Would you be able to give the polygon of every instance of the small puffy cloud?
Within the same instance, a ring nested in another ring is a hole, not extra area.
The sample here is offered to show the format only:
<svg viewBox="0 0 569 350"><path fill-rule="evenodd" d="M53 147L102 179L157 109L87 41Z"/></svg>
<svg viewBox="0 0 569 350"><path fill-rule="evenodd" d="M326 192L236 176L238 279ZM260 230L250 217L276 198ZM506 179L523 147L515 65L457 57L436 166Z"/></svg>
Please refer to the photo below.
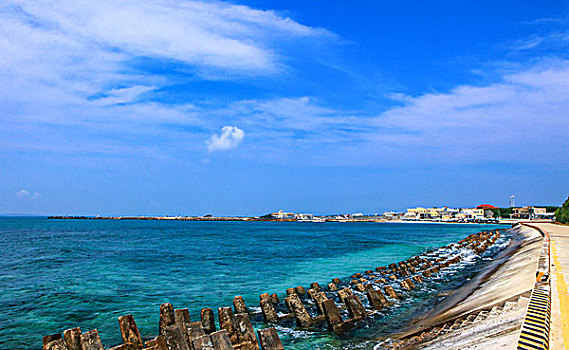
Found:
<svg viewBox="0 0 569 350"><path fill-rule="evenodd" d="M236 147L241 143L245 136L244 131L235 126L224 126L221 131L221 134L214 134L207 142L207 148L209 152L228 150L232 149Z"/></svg>
<svg viewBox="0 0 569 350"><path fill-rule="evenodd" d="M15 193L16 197L20 198L31 199L35 200L40 198L41 197L40 193L36 192L33 192L33 193L25 189L21 189Z"/></svg>
<svg viewBox="0 0 569 350"><path fill-rule="evenodd" d="M26 198L30 197L31 193L27 190L25 189L21 189L21 190L16 192L15 195L20 198Z"/></svg>

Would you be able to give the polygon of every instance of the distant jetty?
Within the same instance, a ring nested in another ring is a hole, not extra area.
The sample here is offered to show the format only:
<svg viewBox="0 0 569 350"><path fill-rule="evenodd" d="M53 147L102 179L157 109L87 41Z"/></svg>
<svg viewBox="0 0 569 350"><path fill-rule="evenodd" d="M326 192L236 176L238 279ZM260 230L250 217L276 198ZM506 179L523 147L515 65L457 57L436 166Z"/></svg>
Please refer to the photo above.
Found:
<svg viewBox="0 0 569 350"><path fill-rule="evenodd" d="M203 216L98 216L94 217L86 216L48 216L48 219L60 219L83 220L170 220L193 221L248 221L252 220L263 221L272 221L270 220L256 218L244 217L225 217ZM276 221L284 221L282 220L273 220ZM293 220L287 220L290 221L295 221Z"/></svg>

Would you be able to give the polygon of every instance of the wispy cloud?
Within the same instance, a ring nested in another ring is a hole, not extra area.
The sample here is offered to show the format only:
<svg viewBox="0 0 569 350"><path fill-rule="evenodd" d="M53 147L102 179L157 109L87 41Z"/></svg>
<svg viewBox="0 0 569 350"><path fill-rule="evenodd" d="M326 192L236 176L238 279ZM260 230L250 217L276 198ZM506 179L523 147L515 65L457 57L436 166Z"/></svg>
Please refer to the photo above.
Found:
<svg viewBox="0 0 569 350"><path fill-rule="evenodd" d="M249 141L248 148L256 153L254 157L270 160L322 164L367 165L417 163L461 164L483 162L502 162L521 161L536 164L569 161L569 156L563 150L569 147L569 61L545 61L540 64L501 76L498 83L481 86L461 85L445 93L429 93L416 96L395 94L391 97L403 104L374 115L367 113L356 113L323 106L310 97L282 98L267 100L249 100L231 104L229 108L210 113L247 127Z"/></svg>
<svg viewBox="0 0 569 350"><path fill-rule="evenodd" d="M52 114L33 111L34 106L41 106L42 112L76 107L89 114L89 108L136 102L142 97L152 100L151 92L171 83L159 72L154 72L146 66L169 62L185 67L180 77L206 79L210 76L221 77L272 75L279 73L285 67L278 43L317 39L334 36L326 30L306 26L272 11L264 11L220 1L209 2L192 0L151 2L134 0L120 1L71 1L63 0L44 3L13 0L0 6L0 78L4 83L0 88L0 102L9 111L11 106L18 110L20 120L25 117L53 122ZM58 112L56 122L81 118L75 114ZM141 59L147 60L143 68L136 61Z"/></svg>
<svg viewBox="0 0 569 350"><path fill-rule="evenodd" d="M304 25L274 11L257 9L221 1L147 1L131 0L116 2L103 0L99 2L61 0L47 3L10 0L0 5L0 98L3 121L0 125L0 145L4 149L73 153L82 152L116 153L133 152L132 142L143 137L148 141L136 147L138 152L158 153L155 149L166 142L178 142L178 146L192 150L203 149L203 139L225 121L213 121L206 117L210 111L202 109L197 101L183 99L164 102L162 90L174 84L163 70L153 71L154 66L173 64L178 68L175 83L216 79L253 79L260 76L276 76L287 69L284 45L288 51L292 46L326 38L334 38L334 34L325 30Z"/></svg>
<svg viewBox="0 0 569 350"><path fill-rule="evenodd" d="M237 127L233 126L224 126L222 129L220 134L214 134L207 142L207 148L209 152L230 150L236 148L243 140L245 136L245 132Z"/></svg>
<svg viewBox="0 0 569 350"><path fill-rule="evenodd" d="M213 74L231 77L279 76L286 60L279 46L281 42L306 43L310 40L334 37L329 31L304 25L273 11L262 11L226 2L178 1L151 2L130 0L118 2L59 1L46 3L11 1L0 7L0 100L3 121L0 125L0 148L33 152L124 154L162 154L183 149L203 156L205 144L209 152L232 149L240 145L247 131L247 153L251 157L323 164L385 164L389 162L417 161L460 162L510 159L519 157L536 162L544 161L544 149L552 150L546 159L568 159L556 149L568 148L569 62L553 59L506 74L492 73L495 83L480 86L462 85L445 93L428 93L411 96L399 92L388 96L401 104L383 112L361 111L355 101L353 110L343 110L329 100L291 91L289 95L236 100L231 96L219 102L188 100L171 103L157 98L171 82L167 76L148 67L140 67L139 59L149 64L174 63L188 69L182 73L193 79L207 79ZM518 49L530 50L550 42L565 45L569 40L561 30L553 34L537 34L525 42L518 42Z"/></svg>
<svg viewBox="0 0 569 350"><path fill-rule="evenodd" d="M375 154L383 152L408 159L421 159L442 162L521 161L540 163L569 160L567 153L561 150L569 148L569 61L557 61L503 76L501 82L485 86L460 86L447 93L429 94L409 98L405 105L382 113L374 122L379 132L370 135L369 145L377 150Z"/></svg>

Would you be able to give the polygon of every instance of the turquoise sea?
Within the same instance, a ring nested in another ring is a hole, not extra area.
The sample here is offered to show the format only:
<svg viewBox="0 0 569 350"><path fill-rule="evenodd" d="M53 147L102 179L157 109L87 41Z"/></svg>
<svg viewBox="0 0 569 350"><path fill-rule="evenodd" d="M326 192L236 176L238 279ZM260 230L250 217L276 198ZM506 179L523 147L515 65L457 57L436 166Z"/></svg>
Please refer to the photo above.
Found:
<svg viewBox="0 0 569 350"><path fill-rule="evenodd" d="M41 349L41 337L78 326L84 331L98 328L106 348L121 343L117 319L120 315L133 314L143 337L148 338L155 336L158 330L159 304L170 301L176 308L189 308L193 320L199 320L200 308L230 306L235 295L242 295L251 310L258 310L259 294L276 292L283 300L286 288L318 282L324 287L334 276L347 280L352 274L402 260L459 240L470 234L503 226L454 224L237 222L141 221L119 220L49 220L45 218L0 217L0 349ZM483 258L475 256L413 292L405 300L360 324L355 330L339 337L326 331L324 326L310 332L296 330L292 322L279 325L277 329L286 349L372 349L379 339L400 328L429 308L441 298L440 293L458 287L481 268L508 239L507 233ZM264 328L261 315L253 315L254 327Z"/></svg>

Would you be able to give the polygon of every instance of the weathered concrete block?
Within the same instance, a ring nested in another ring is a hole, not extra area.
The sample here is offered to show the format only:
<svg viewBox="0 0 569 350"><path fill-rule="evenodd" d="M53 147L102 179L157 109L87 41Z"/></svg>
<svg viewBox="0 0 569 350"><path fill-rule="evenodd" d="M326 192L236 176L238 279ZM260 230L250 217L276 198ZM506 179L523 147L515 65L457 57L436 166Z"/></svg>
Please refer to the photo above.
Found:
<svg viewBox="0 0 569 350"><path fill-rule="evenodd" d="M190 346L191 349L193 345L193 341L196 339L205 335L205 331L203 327L201 322L190 322L188 326L188 327L189 344L192 344L192 346Z"/></svg>
<svg viewBox="0 0 569 350"><path fill-rule="evenodd" d="M184 328L188 327L191 321L189 311L186 307L185 309L178 309L174 310L175 323Z"/></svg>
<svg viewBox="0 0 569 350"><path fill-rule="evenodd" d="M153 339L145 342L146 347L149 348L156 347L159 348L155 350L168 350L167 345L163 336L159 335Z"/></svg>
<svg viewBox="0 0 569 350"><path fill-rule="evenodd" d="M209 335L204 335L197 338L192 341L193 347L194 350L215 350L211 339Z"/></svg>
<svg viewBox="0 0 569 350"><path fill-rule="evenodd" d="M172 304L168 303L163 303L160 307L159 329L159 335L163 335L163 330L164 330L166 326L170 326L174 324L175 322L174 310Z"/></svg>
<svg viewBox="0 0 569 350"><path fill-rule="evenodd" d="M143 344L141 336L137 326L132 315L125 315L127 316L122 316L118 318L119 327L124 344L131 343L134 349L138 349L139 350L143 348Z"/></svg>
<svg viewBox="0 0 569 350"><path fill-rule="evenodd" d="M315 282L312 282L310 285L310 287L318 291L320 291L321 288L320 287L319 283Z"/></svg>
<svg viewBox="0 0 569 350"><path fill-rule="evenodd" d="M384 292L390 297L396 299L400 299L399 295L395 292L392 286L388 285L384 287Z"/></svg>
<svg viewBox="0 0 569 350"><path fill-rule="evenodd" d="M345 299L349 296L353 296L353 293L351 289L349 288L345 288L343 289L338 291L338 295L340 299L343 303L345 303Z"/></svg>
<svg viewBox="0 0 569 350"><path fill-rule="evenodd" d="M278 317L277 313L274 308L273 303L269 300L271 299L262 299L260 303L260 305L263 315L265 322L270 323L275 323L278 321Z"/></svg>
<svg viewBox="0 0 569 350"><path fill-rule="evenodd" d="M81 334L81 342L82 350L104 350L104 347L101 340L97 329Z"/></svg>
<svg viewBox="0 0 569 350"><path fill-rule="evenodd" d="M363 284L362 283L358 283L355 285L355 289L360 292L364 292L365 290L365 288Z"/></svg>
<svg viewBox="0 0 569 350"><path fill-rule="evenodd" d="M174 323L173 325L164 326L163 331L163 336L168 349L169 350L190 350L190 346L188 343L186 336L182 330L180 326Z"/></svg>
<svg viewBox="0 0 569 350"><path fill-rule="evenodd" d="M414 283L413 282L411 278L407 278L406 281L411 289L415 289L416 288Z"/></svg>
<svg viewBox="0 0 569 350"><path fill-rule="evenodd" d="M68 329L63 332L63 336L66 343L68 349L71 350L81 350L81 331L79 327L75 327L77 328Z"/></svg>
<svg viewBox="0 0 569 350"><path fill-rule="evenodd" d="M388 304L387 300L381 291L376 290L372 288L367 291L366 295L370 304L374 309L379 310L383 309L384 307L388 306Z"/></svg>
<svg viewBox="0 0 569 350"><path fill-rule="evenodd" d="M287 298L291 311L294 315L298 326L304 328L309 328L313 326L313 321L311 317L306 310L300 299L297 294L292 294Z"/></svg>
<svg viewBox="0 0 569 350"><path fill-rule="evenodd" d="M242 296L235 296L233 300L234 309L236 314L241 313L247 313L248 311L245 304L244 300Z"/></svg>
<svg viewBox="0 0 569 350"><path fill-rule="evenodd" d="M409 285L407 280L402 280L401 282L400 280L400 285L402 289L408 290L412 290L411 289L410 285Z"/></svg>
<svg viewBox="0 0 569 350"><path fill-rule="evenodd" d="M308 296L312 299L314 299L314 295L319 292L316 289L312 288L308 289L307 292Z"/></svg>
<svg viewBox="0 0 569 350"><path fill-rule="evenodd" d="M337 285L334 283L329 283L327 286L330 291L334 291L338 289Z"/></svg>
<svg viewBox="0 0 569 350"><path fill-rule="evenodd" d="M430 277L431 275L431 273L427 270L426 270L422 272L422 275L425 277Z"/></svg>
<svg viewBox="0 0 569 350"><path fill-rule="evenodd" d="M413 281L414 281L418 283L422 283L423 282L423 278L419 275L415 275L412 277Z"/></svg>
<svg viewBox="0 0 569 350"><path fill-rule="evenodd" d="M226 331L229 337L232 344L236 344L238 343L236 323L235 322L235 317L233 311L230 307L222 307L218 309L218 314L219 318L220 330L222 329Z"/></svg>
<svg viewBox="0 0 569 350"><path fill-rule="evenodd" d="M203 308L200 313L201 317L201 322L205 333L208 334L212 333L216 331L216 327L215 322L213 310L210 308Z"/></svg>
<svg viewBox="0 0 569 350"><path fill-rule="evenodd" d="M388 278L393 281L396 281L397 279L396 275L394 273L392 276L391 274Z"/></svg>
<svg viewBox="0 0 569 350"><path fill-rule="evenodd" d="M213 346L215 350L233 350L233 347L226 331L224 330L220 330L209 335L212 342Z"/></svg>
<svg viewBox="0 0 569 350"><path fill-rule="evenodd" d="M238 333L238 340L240 344L240 348L244 350L259 350L258 342L251 322L248 314L244 313L236 314L235 317Z"/></svg>
<svg viewBox="0 0 569 350"><path fill-rule="evenodd" d="M59 338L59 339L52 340L52 341L44 345L43 348L46 350L68 350L65 342L64 339Z"/></svg>
<svg viewBox="0 0 569 350"><path fill-rule="evenodd" d="M274 294L271 294L271 300L275 305L279 303L280 300L277 294L276 293L272 293Z"/></svg>
<svg viewBox="0 0 569 350"><path fill-rule="evenodd" d="M138 349L134 344L130 343L124 343L109 349L112 350L138 350ZM155 350L162 350L157 346L155 346Z"/></svg>
<svg viewBox="0 0 569 350"><path fill-rule="evenodd" d="M322 305L324 301L329 300L324 292L319 292L317 293L316 293L313 299L314 299L317 309L318 313L322 315L324 314L323 306Z"/></svg>
<svg viewBox="0 0 569 350"><path fill-rule="evenodd" d="M295 290L297 294L302 295L306 294L306 291L304 287L302 286L298 286L294 288L296 289Z"/></svg>
<svg viewBox="0 0 569 350"><path fill-rule="evenodd" d="M260 300L266 299L270 299L270 297L269 293L264 293L259 296L260 298Z"/></svg>
<svg viewBox="0 0 569 350"><path fill-rule="evenodd" d="M343 320L335 302L331 299L328 299L322 304L326 321L330 330L334 331L337 327L343 323Z"/></svg>
<svg viewBox="0 0 569 350"><path fill-rule="evenodd" d="M48 344L56 340L61 339L62 339L62 335L59 333L55 334L54 334L46 336L43 337L42 340L44 350L47 345Z"/></svg>
<svg viewBox="0 0 569 350"><path fill-rule="evenodd" d="M295 288L287 288L286 290L286 294L289 295L295 294L296 292Z"/></svg>
<svg viewBox="0 0 569 350"><path fill-rule="evenodd" d="M157 345L153 345L155 346L152 346L144 348L144 350L163 350L162 348Z"/></svg>
<svg viewBox="0 0 569 350"><path fill-rule="evenodd" d="M367 317L367 314L360 300L357 296L348 296L344 301L347 307L350 317L354 319L362 319Z"/></svg>
<svg viewBox="0 0 569 350"><path fill-rule="evenodd" d="M262 350L284 350L282 343L275 329L276 328L270 328L266 329L261 329L257 331Z"/></svg>
<svg viewBox="0 0 569 350"><path fill-rule="evenodd" d="M332 280L332 284L333 283L337 285L341 284L341 280L339 278L335 278Z"/></svg>

